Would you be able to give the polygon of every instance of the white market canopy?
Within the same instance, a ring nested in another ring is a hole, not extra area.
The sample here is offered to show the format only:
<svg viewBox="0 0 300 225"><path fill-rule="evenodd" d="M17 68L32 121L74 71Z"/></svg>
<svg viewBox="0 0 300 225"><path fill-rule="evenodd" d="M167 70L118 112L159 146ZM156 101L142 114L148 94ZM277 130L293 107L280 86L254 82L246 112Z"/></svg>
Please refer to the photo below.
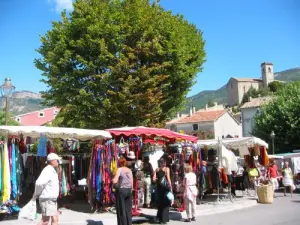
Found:
<svg viewBox="0 0 300 225"><path fill-rule="evenodd" d="M99 138L108 139L112 138L111 134L107 131L101 130L92 130L86 129L68 128L56 127L34 126L0 126L0 134L9 135L20 135L29 136L33 138L37 138L40 137L40 134L44 134L47 138L63 138L61 139L68 138L73 138L84 141L87 140Z"/></svg>
<svg viewBox="0 0 300 225"><path fill-rule="evenodd" d="M245 137L241 138L232 138L216 140L217 139L205 140L198 140L197 144L201 146L215 147L222 143L223 144L231 148L238 148L242 146L246 146L250 147L255 145L256 144L260 146L264 146L264 147L268 148L268 144L264 141L258 138L254 137Z"/></svg>

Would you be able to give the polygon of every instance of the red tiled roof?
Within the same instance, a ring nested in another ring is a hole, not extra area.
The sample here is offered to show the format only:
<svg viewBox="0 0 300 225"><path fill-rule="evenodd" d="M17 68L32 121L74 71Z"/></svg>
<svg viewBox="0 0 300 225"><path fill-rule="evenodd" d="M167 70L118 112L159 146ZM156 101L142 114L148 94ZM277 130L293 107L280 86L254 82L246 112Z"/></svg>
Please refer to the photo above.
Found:
<svg viewBox="0 0 300 225"><path fill-rule="evenodd" d="M214 121L216 120L226 112L226 110L216 110L214 111L207 111L197 112L191 116L183 118L173 123L175 124L189 123L206 122Z"/></svg>

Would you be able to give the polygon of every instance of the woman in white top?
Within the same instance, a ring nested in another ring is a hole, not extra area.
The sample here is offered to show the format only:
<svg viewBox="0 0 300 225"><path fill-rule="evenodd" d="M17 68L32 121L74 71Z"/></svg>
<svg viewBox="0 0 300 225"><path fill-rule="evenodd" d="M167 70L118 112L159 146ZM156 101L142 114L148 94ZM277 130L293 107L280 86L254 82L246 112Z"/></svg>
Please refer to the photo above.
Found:
<svg viewBox="0 0 300 225"><path fill-rule="evenodd" d="M184 192L186 208L187 217L186 222L196 221L195 215L196 217L196 200L198 193L198 191L196 185L196 177L195 172L194 174L192 168L190 165L186 165L185 168L185 173L186 171L184 183L185 185L185 192Z"/></svg>
<svg viewBox="0 0 300 225"><path fill-rule="evenodd" d="M286 188L289 187L290 189L291 196L292 196L294 187L293 176L291 168L289 167L289 163L290 162L286 161L284 167L282 171L283 173L283 180L282 180L284 187L284 196L286 196Z"/></svg>

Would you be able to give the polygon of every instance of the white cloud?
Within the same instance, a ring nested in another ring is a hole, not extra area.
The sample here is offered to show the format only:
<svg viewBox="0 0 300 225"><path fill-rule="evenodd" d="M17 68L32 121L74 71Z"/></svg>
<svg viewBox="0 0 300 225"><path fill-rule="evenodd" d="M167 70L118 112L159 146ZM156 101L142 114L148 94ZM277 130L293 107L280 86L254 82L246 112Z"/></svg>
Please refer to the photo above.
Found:
<svg viewBox="0 0 300 225"><path fill-rule="evenodd" d="M55 8L56 12L60 12L64 10L71 11L73 10L73 0L49 0L50 3L55 5Z"/></svg>

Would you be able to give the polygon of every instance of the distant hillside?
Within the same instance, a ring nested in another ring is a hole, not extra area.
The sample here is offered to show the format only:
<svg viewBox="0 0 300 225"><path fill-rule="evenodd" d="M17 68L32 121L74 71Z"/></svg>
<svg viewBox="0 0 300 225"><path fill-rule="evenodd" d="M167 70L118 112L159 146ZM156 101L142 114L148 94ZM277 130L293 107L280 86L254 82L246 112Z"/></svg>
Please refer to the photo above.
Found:
<svg viewBox="0 0 300 225"><path fill-rule="evenodd" d="M45 107L40 104L43 102L41 95L33 92L27 91L18 91L13 93L9 100L9 110L13 115L17 115L39 110L45 108ZM203 91L193 96L188 98L188 102L184 111L188 110L189 106L193 105L197 108L203 108L210 101L214 102L218 102L218 104L227 104L227 93L226 86L224 86L217 90ZM275 79L288 82L291 81L295 81L300 80L300 68L295 68L275 73ZM1 109L5 109L5 99L0 98L0 105Z"/></svg>
<svg viewBox="0 0 300 225"><path fill-rule="evenodd" d="M227 94L226 85L221 88L217 90L213 91L204 91L200 92L197 94L188 98L187 97L188 102L185 111L184 109L185 113L191 105L195 106L197 108L204 108L205 106L209 101L218 102L218 104L227 104ZM275 79L278 80L287 82L296 81L300 81L300 68L294 68L287 70L283 71L274 73Z"/></svg>
<svg viewBox="0 0 300 225"><path fill-rule="evenodd" d="M280 72L275 73L274 75L276 80L284 81L288 82L295 81L300 81L300 68L293 68L295 69L291 69Z"/></svg>
<svg viewBox="0 0 300 225"><path fill-rule="evenodd" d="M43 100L40 94L35 93L28 91L18 91L13 93L11 97L9 99L9 111L14 115L18 115L30 112L39 110L46 107L41 106L41 104ZM5 109L5 100L4 98L0 98L0 105L1 109Z"/></svg>

